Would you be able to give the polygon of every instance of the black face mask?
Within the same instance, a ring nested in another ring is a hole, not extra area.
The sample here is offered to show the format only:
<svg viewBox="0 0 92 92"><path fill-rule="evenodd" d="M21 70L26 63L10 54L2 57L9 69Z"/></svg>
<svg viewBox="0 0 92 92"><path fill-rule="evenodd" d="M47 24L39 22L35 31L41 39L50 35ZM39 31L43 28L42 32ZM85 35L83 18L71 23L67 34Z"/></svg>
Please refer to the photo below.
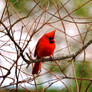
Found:
<svg viewBox="0 0 92 92"><path fill-rule="evenodd" d="M49 38L50 43L54 43L54 38L52 37Z"/></svg>

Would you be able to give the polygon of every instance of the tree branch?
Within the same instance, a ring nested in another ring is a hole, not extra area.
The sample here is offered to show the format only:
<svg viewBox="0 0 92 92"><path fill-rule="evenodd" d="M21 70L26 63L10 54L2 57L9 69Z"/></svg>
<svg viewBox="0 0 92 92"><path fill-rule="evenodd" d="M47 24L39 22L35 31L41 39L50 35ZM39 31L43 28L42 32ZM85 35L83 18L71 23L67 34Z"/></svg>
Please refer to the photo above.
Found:
<svg viewBox="0 0 92 92"><path fill-rule="evenodd" d="M81 48L73 54L60 57L49 58L39 59L34 59L30 58L28 54L27 55L30 60L30 63L39 62L40 61L45 62L50 61L63 60L71 58L70 59L72 60L76 58L81 52L82 54L82 51L86 49L90 44L91 46L92 40L92 39L90 40Z"/></svg>
<svg viewBox="0 0 92 92"><path fill-rule="evenodd" d="M30 58L28 54L27 55L29 59L28 61L23 54L23 50L21 48L16 42L11 35L8 29L2 21L0 21L0 22L6 30L7 32L7 34L11 40L15 45L15 47L16 45L19 50L20 50L20 54L23 60L28 64L30 64L36 62L42 61L43 62L52 61L59 60L63 60L71 58L73 60L74 59L84 50L92 43L92 39L87 42L89 43L87 43L81 48L73 54L60 57L49 58L39 59L34 59Z"/></svg>

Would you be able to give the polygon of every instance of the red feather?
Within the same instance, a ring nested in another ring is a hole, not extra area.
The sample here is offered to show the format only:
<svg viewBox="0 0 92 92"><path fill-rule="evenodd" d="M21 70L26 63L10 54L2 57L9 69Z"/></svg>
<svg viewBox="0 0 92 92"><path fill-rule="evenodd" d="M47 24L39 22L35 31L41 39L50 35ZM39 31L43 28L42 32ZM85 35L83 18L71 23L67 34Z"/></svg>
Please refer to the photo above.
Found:
<svg viewBox="0 0 92 92"><path fill-rule="evenodd" d="M34 56L38 58L36 59L40 59L47 56L52 56L54 52L55 48L55 38L54 40L55 36L55 29L54 31L44 34L40 39L37 44L35 49ZM35 63L33 67L32 74L39 74L37 73L41 70L41 66L42 62L38 62L36 63Z"/></svg>

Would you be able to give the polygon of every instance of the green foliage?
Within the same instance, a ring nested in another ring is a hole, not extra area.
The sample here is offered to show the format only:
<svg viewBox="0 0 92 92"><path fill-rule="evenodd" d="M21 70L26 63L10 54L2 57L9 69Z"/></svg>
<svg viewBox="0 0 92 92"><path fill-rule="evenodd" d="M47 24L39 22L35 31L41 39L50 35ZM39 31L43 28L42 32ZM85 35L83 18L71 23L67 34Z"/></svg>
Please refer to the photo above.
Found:
<svg viewBox="0 0 92 92"><path fill-rule="evenodd" d="M85 8L81 8L78 10L76 12L77 15L87 17L89 14L87 6L86 8L84 7Z"/></svg>
<svg viewBox="0 0 92 92"><path fill-rule="evenodd" d="M44 92L61 92L59 90L51 89L46 91Z"/></svg>
<svg viewBox="0 0 92 92"><path fill-rule="evenodd" d="M17 10L18 10L25 13L28 12L26 5L30 0L16 0L18 1L14 0L9 0Z"/></svg>
<svg viewBox="0 0 92 92"><path fill-rule="evenodd" d="M75 0L74 3L74 8L78 8L80 9L77 10L76 9L75 14L79 15L77 16L82 16L86 17L91 16L90 14L90 10L89 12L91 5L92 7L92 3L90 3L84 6L83 7L79 8L80 6L86 2L88 0ZM32 0L9 0L13 5L16 9L22 12L26 13L30 10L28 8L32 7L31 6L27 6L27 4L32 2L34 1ZM41 3L38 3L43 7L45 8L49 6L49 7L54 6L55 8L54 2L53 4L53 0L37 0ZM60 7L61 7L61 1L63 4L63 0L54 0L55 3ZM32 4L30 4L30 5L31 5Z"/></svg>
<svg viewBox="0 0 92 92"><path fill-rule="evenodd" d="M32 90L30 89L30 91L24 90L23 89L18 89L18 91L17 92L36 92L35 90ZM45 92L58 92L59 90L56 90L56 89L50 89L50 90L46 90ZM4 89L4 90L0 90L0 92L10 92L9 90L11 90L11 89L8 89L6 90ZM11 92L16 92L14 88ZM43 92L41 91L40 87L39 90L37 92ZM44 91L43 91L44 92Z"/></svg>
<svg viewBox="0 0 92 92"><path fill-rule="evenodd" d="M56 65L51 65L50 63L49 70L55 73L60 73L60 75L62 71L65 73L70 72L68 71L70 66L70 64L69 66L70 62L68 62L68 60L64 61L57 62L59 63L59 67L55 62L54 64ZM67 69L66 67L67 65Z"/></svg>
<svg viewBox="0 0 92 92"><path fill-rule="evenodd" d="M54 5L52 0L39 0L41 5L44 7L47 7L49 3L49 6L53 6ZM61 0L54 0L54 2L58 5L60 5Z"/></svg>
<svg viewBox="0 0 92 92"><path fill-rule="evenodd" d="M89 88L88 92L92 92L92 84Z"/></svg>
<svg viewBox="0 0 92 92"><path fill-rule="evenodd" d="M87 70L87 65L85 63L84 67L84 71L82 73L82 63L78 63L80 64L76 64L76 76L78 77L82 77L80 76L86 77L88 74L86 68ZM81 61L80 60L80 62L81 62ZM82 75L81 76L81 74L82 74Z"/></svg>
<svg viewBox="0 0 92 92"><path fill-rule="evenodd" d="M51 65L49 68L50 71L54 72L59 73L60 71L58 67L59 66L54 65L56 66Z"/></svg>
<svg viewBox="0 0 92 92"><path fill-rule="evenodd" d="M80 63L76 64L76 73L77 77L78 77L91 78L92 76L91 72L92 72L91 66L90 68L91 62L90 61L86 61L85 60L84 65L83 67L83 62L81 61L75 61Z"/></svg>
<svg viewBox="0 0 92 92"><path fill-rule="evenodd" d="M29 7L30 8L32 6L26 6L27 3L31 3L33 1L31 0L9 0L13 5L16 9L22 12L24 12L24 13L29 11L28 8ZM47 7L49 4L49 6L53 6L54 5L52 0L37 0L39 1L41 6L43 7ZM56 4L60 5L60 2L62 1L58 0L54 0Z"/></svg>
<svg viewBox="0 0 92 92"><path fill-rule="evenodd" d="M89 6L88 4L84 6L77 10L76 11L75 13L79 16L84 16L85 17L89 16L89 12L88 12L90 7ZM82 5L87 1L85 0L75 0L75 6L76 8L81 6Z"/></svg>
<svg viewBox="0 0 92 92"><path fill-rule="evenodd" d="M78 61L76 62L80 62L74 66L77 66L75 67L76 71L76 77L79 78L81 79L80 80L78 80L79 87L82 80L81 90L81 92L85 92L86 89L90 82L91 81L85 80L83 80L81 78L91 78L92 76L91 72L92 70L90 66L91 62L87 62L86 60L83 67L83 61L79 61L81 62ZM76 87L74 79L72 82L73 83L72 88L73 86L73 91L76 92ZM92 86L91 87L90 85L89 90L91 90L91 91L87 91L87 92L91 92L92 91Z"/></svg>
<svg viewBox="0 0 92 92"><path fill-rule="evenodd" d="M85 92L85 91L87 88L88 87L88 89L87 92L92 92L92 85L88 86L90 87L87 86L92 82L88 80L83 80L80 78L88 78L86 79L92 78L92 70L91 65L92 63L89 61L85 61L84 63L84 67L83 65L83 61L76 61L75 63L76 77L81 79L76 81L78 81L78 83L79 87L82 80L81 91L79 92ZM70 80L70 84L66 86L69 86L67 87L72 88L72 92L77 92L76 83L75 85L75 80ZM63 87L62 92L70 92L65 88L64 89Z"/></svg>

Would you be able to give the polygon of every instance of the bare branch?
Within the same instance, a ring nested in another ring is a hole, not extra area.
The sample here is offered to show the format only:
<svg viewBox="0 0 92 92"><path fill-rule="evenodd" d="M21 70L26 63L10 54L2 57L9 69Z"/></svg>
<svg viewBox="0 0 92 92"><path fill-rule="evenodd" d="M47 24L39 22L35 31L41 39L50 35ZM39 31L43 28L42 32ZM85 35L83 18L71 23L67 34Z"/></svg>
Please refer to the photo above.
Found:
<svg viewBox="0 0 92 92"><path fill-rule="evenodd" d="M59 57L50 58L38 59L34 59L30 58L28 54L27 55L30 60L30 63L39 62L40 61L44 62L51 61L62 60L69 59L73 60L74 59L81 53L83 52L81 51L84 51L92 42L92 38L89 42L88 40L88 43L87 43L77 51L73 54Z"/></svg>

